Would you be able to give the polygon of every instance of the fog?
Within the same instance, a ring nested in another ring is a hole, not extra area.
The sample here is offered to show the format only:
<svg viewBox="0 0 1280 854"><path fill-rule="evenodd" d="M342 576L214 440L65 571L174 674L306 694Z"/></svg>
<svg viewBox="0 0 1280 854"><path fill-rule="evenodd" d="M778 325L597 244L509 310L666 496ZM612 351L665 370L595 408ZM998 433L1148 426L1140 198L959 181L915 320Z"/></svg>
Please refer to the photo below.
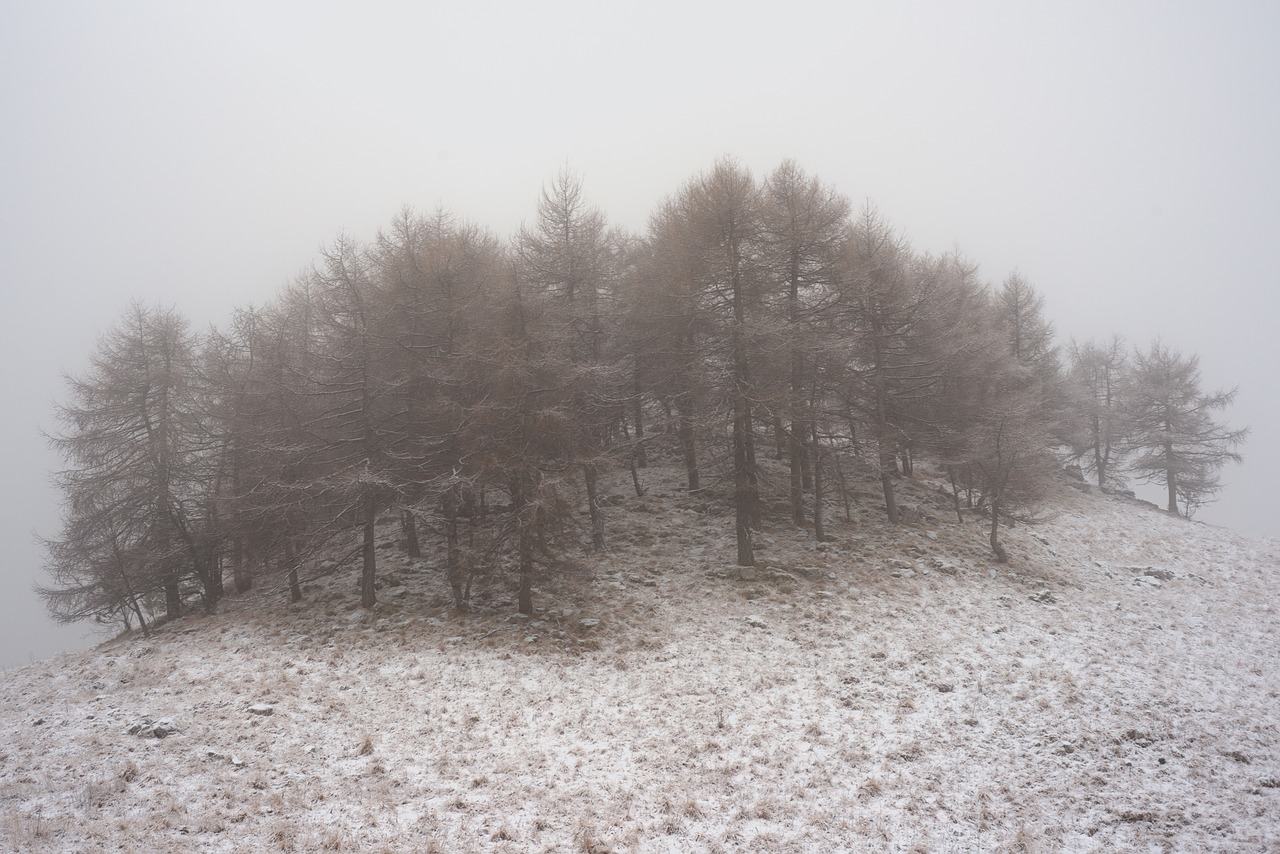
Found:
<svg viewBox="0 0 1280 854"><path fill-rule="evenodd" d="M566 162L583 177L587 192L615 223L641 232L654 205L721 154L734 154L759 175L789 156L859 202L870 198L922 251L961 248L993 283L1017 268L1041 291L1062 343L1118 333L1144 347L1154 336L1200 357L1205 387L1241 386L1228 421L1253 428L1243 466L1225 470L1223 497L1196 518L1256 536L1280 535L1270 508L1280 431L1273 381L1280 354L1274 323L1280 272L1280 56L1273 48L1280 12L1275 4L828 4L582 4L52 3L0 5L0 221L4 482L0 500L0 667L84 645L87 628L56 628L31 590L42 561L32 533L57 534L59 513L47 473L59 463L43 442L64 372L82 370L97 338L136 299L177 306L199 326L223 321L233 307L265 302L339 232L367 240L405 204L424 211L441 206L507 235L532 213L541 186Z"/></svg>

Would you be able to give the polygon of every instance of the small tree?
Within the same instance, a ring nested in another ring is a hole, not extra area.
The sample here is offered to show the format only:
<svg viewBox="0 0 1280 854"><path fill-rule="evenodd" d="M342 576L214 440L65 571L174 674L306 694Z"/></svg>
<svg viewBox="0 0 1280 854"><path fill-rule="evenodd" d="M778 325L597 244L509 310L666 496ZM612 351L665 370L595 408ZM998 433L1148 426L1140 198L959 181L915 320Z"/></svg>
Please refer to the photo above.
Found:
<svg viewBox="0 0 1280 854"><path fill-rule="evenodd" d="M1167 511L1190 516L1221 490L1217 472L1227 463L1243 461L1237 450L1248 436L1248 428L1233 429L1215 419L1214 413L1231 405L1238 390L1201 392L1198 356L1184 356L1156 340L1147 352L1136 351L1132 370L1125 386L1125 415L1131 430L1127 445L1135 456L1130 468L1143 483L1163 482L1167 489Z"/></svg>
<svg viewBox="0 0 1280 854"><path fill-rule="evenodd" d="M1124 437L1124 428L1120 394L1127 366L1126 348L1122 338L1114 336L1107 343L1100 345L1092 341L1080 346L1073 341L1070 350L1071 369L1070 375L1075 391L1080 397L1084 424L1073 443L1075 456L1095 477L1099 488L1111 485L1123 485L1124 481L1118 464Z"/></svg>

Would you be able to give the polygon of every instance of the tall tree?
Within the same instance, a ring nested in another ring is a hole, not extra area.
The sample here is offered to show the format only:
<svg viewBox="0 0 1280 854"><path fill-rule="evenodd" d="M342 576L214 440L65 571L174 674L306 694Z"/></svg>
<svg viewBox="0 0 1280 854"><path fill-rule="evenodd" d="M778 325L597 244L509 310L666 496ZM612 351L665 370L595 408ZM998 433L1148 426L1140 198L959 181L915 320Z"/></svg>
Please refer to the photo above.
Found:
<svg viewBox="0 0 1280 854"><path fill-rule="evenodd" d="M124 589L130 607L135 610L140 594L163 589L166 617L178 617L183 605L182 582L193 576L201 582L207 607L212 607L217 591L201 512L205 509L194 425L196 416L191 387L194 342L185 319L174 310L133 305L119 324L102 338L85 374L67 378L69 401L58 406L57 415L64 429L49 440L69 466L55 477L63 496L65 512L62 538L49 542L52 569L66 577L68 555L97 553L100 557L83 565L90 578L81 580Z"/></svg>
<svg viewBox="0 0 1280 854"><path fill-rule="evenodd" d="M565 168L541 194L533 227L521 229L516 242L523 283L547 292L552 298L546 307L560 318L561 333L566 337L565 347L575 363L593 369L578 373L579 386L575 394L575 405L582 410L584 433L578 437L594 549L605 547L605 526L598 494L598 476L609 460L607 448L611 426L622 415L613 402L624 396L606 362L606 336L611 326L606 305L610 295L611 257L605 218L599 209L587 203L580 178Z"/></svg>
<svg viewBox="0 0 1280 854"><path fill-rule="evenodd" d="M726 389L732 411L732 465L738 566L755 566L751 529L759 514L759 479L755 464L753 410L759 392L754 383L752 338L762 295L760 192L751 172L736 161L728 158L718 161L712 169L690 182L682 193L682 202L689 215L687 239L693 248L698 295L714 318L721 358L728 371Z"/></svg>
<svg viewBox="0 0 1280 854"><path fill-rule="evenodd" d="M905 241L868 203L853 223L843 256L841 322L850 344L850 365L846 395L847 404L869 427L875 444L880 482L889 522L897 525L899 518L893 477L897 472L896 455L910 444L909 409L912 401L918 398L919 379L912 341L933 304L931 289L917 287L925 281L910 274L911 253Z"/></svg>
<svg viewBox="0 0 1280 854"><path fill-rule="evenodd" d="M793 523L805 525L803 494L809 437L816 429L812 393L815 353L820 347L821 320L838 294L836 286L837 260L848 229L849 203L845 197L804 172L794 161L786 160L768 177L763 188L763 232L770 259L771 274L778 284L782 301L789 375L785 410L787 414L790 476L789 493Z"/></svg>
<svg viewBox="0 0 1280 854"><path fill-rule="evenodd" d="M1198 356L1183 356L1157 339L1146 352L1135 351L1132 368L1125 386L1125 417L1130 430L1127 446L1135 456L1130 466L1139 480L1146 483L1161 482L1167 487L1167 511L1192 516L1197 509L1212 500L1221 489L1218 473L1227 463L1243 461L1238 449L1248 436L1248 428L1232 429L1217 419L1215 414L1231 405L1238 390L1202 392Z"/></svg>

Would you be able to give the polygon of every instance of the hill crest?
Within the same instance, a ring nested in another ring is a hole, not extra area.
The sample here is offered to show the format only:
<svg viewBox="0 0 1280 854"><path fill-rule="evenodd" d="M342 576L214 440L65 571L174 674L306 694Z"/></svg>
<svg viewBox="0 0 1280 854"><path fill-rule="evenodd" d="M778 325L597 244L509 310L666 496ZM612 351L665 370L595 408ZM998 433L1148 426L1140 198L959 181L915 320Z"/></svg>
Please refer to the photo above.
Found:
<svg viewBox="0 0 1280 854"><path fill-rule="evenodd" d="M978 525L948 519L938 483L925 476L905 487L920 510L916 522L893 529L864 523L877 508L855 487L850 522L834 508L826 544L782 523L765 527L758 578L743 582L732 563L732 529L716 504L680 491L677 470L647 469L647 496L634 498L625 479L608 481L610 551L574 558L536 589L534 617L520 618L498 579L477 589L472 614L453 616L439 557L413 560L398 553L392 524L379 529L382 590L375 610L360 610L354 568L304 580L305 601L291 606L278 582L159 628L152 639L131 635L6 674L0 712L8 737L0 753L0 849L583 851L1032 850L1107 851L1171 845L1175 850L1258 850L1280 843L1280 680L1276 585L1280 548L1118 499L1056 485L1052 517L1005 532L1010 564L992 563Z"/></svg>

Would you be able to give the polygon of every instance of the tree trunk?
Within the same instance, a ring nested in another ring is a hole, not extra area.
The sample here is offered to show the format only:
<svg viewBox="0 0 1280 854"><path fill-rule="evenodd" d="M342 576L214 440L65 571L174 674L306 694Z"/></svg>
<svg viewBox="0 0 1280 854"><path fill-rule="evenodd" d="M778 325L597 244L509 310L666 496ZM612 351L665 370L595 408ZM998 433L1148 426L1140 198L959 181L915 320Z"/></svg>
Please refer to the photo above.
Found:
<svg viewBox="0 0 1280 854"><path fill-rule="evenodd" d="M897 506L893 481L893 473L896 469L894 455L886 440L882 437L879 441L879 458L880 478L887 511L888 521L892 524L899 524L899 514Z"/></svg>
<svg viewBox="0 0 1280 854"><path fill-rule="evenodd" d="M689 492L697 491L700 487L695 441L694 420L694 407L692 401L683 395L677 403L679 427L678 431L683 453L687 478L687 488Z"/></svg>
<svg viewBox="0 0 1280 854"><path fill-rule="evenodd" d="M531 616L533 612L532 593L532 585L534 570L533 554L535 541L534 520L530 519L525 507L527 499L523 487L518 481L512 487L512 507L515 515L518 534L518 613Z"/></svg>
<svg viewBox="0 0 1280 854"><path fill-rule="evenodd" d="M954 469L951 465L947 467L949 480L952 490L954 509L957 516L958 524L963 524L964 520L962 512L958 486L955 478Z"/></svg>
<svg viewBox="0 0 1280 854"><path fill-rule="evenodd" d="M803 498L804 484L804 461L805 449L802 439L805 428L804 421L796 415L796 408L793 403L793 409L791 422L789 472L790 500L793 524L801 527L805 525L805 515Z"/></svg>
<svg viewBox="0 0 1280 854"><path fill-rule="evenodd" d="M635 492L637 497L643 497L644 491L639 478L636 458L629 459L629 467Z"/></svg>
<svg viewBox="0 0 1280 854"><path fill-rule="evenodd" d="M990 506L991 517L990 536L990 545L998 563L1006 563L1008 560L1008 554L998 540L999 505L1000 503L998 499L993 499Z"/></svg>
<svg viewBox="0 0 1280 854"><path fill-rule="evenodd" d="M302 600L303 596L299 582L298 571L298 564L296 548L292 539L286 540L286 555L289 563L288 578L291 602L298 602Z"/></svg>
<svg viewBox="0 0 1280 854"><path fill-rule="evenodd" d="M252 573L246 559L245 550L242 538L237 537L233 540L232 551L232 568L235 591L240 595L252 589Z"/></svg>
<svg viewBox="0 0 1280 854"><path fill-rule="evenodd" d="M647 467L647 455L644 441L643 396L640 391L639 373L637 367L635 386L632 404L636 452L635 453L635 464L641 468Z"/></svg>
<svg viewBox="0 0 1280 854"><path fill-rule="evenodd" d="M750 412L750 405L748 401L748 413L745 437L747 456L748 508L750 524L753 529L758 531L763 529L762 509L760 500L759 471L756 460L754 424Z"/></svg>
<svg viewBox="0 0 1280 854"><path fill-rule="evenodd" d="M1095 467L1098 487L1101 489L1105 486L1105 472L1106 464L1104 463L1101 448L1101 429L1099 417L1095 415L1092 421Z"/></svg>
<svg viewBox="0 0 1280 854"><path fill-rule="evenodd" d="M177 575L171 570L167 570L163 577L163 585L165 594L166 614L166 620L176 620L181 614L181 597ZM166 560L171 559L166 556Z"/></svg>
<svg viewBox="0 0 1280 854"><path fill-rule="evenodd" d="M596 467L592 464L587 464L583 467L592 533L592 543L594 551L602 551L605 547L605 529L603 515L599 502L597 483L598 475Z"/></svg>
<svg viewBox="0 0 1280 854"><path fill-rule="evenodd" d="M453 594L455 608L460 611L465 609L458 525L459 487L451 484L444 497L444 512L446 527L446 569L447 581Z"/></svg>
<svg viewBox="0 0 1280 854"><path fill-rule="evenodd" d="M849 492L842 466L839 451L834 454L835 467L837 475L839 489L844 509L845 522L851 522L851 505Z"/></svg>
<svg viewBox="0 0 1280 854"><path fill-rule="evenodd" d="M421 550L417 527L416 515L410 510L404 509L401 513L402 532L405 540L405 551L408 556L416 559L421 557Z"/></svg>
<svg viewBox="0 0 1280 854"><path fill-rule="evenodd" d="M365 608L372 608L376 602L375 584L376 578L376 520L377 502L372 490L368 490L363 500L364 519L363 524L361 591L361 605Z"/></svg>
<svg viewBox="0 0 1280 854"><path fill-rule="evenodd" d="M746 434L750 426L750 414L747 401L744 395L740 394L735 397L735 415L733 433L734 474L735 494L735 521L737 544L737 560L739 566L755 566L750 532L752 511L748 453Z"/></svg>
<svg viewBox="0 0 1280 854"><path fill-rule="evenodd" d="M811 432L811 442L813 457L812 463L814 503L813 514L815 538L818 543L826 541L823 523L823 497L822 492L823 486L821 472L821 448L819 441L816 418L810 420Z"/></svg>

